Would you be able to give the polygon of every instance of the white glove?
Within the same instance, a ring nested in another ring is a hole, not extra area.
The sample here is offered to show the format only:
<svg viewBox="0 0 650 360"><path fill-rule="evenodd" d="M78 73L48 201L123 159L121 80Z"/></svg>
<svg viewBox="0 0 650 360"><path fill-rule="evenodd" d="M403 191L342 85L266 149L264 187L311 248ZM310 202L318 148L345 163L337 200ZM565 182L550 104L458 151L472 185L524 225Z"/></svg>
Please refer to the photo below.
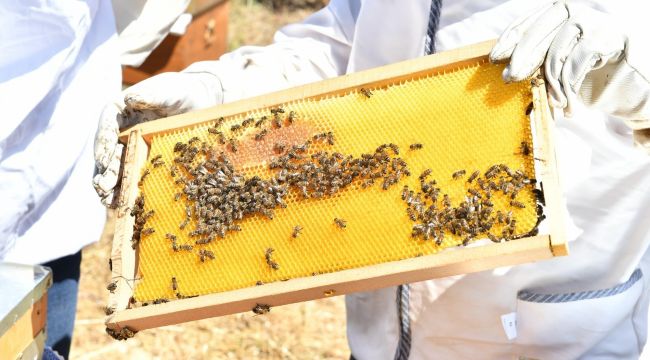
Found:
<svg viewBox="0 0 650 360"><path fill-rule="evenodd" d="M506 82L523 80L530 77L543 63L548 87L549 99L552 106L563 108L569 116L578 96L586 104L597 108L609 114L630 120L650 120L650 58L647 42L625 26L613 16L581 4L561 2L549 3L532 13L517 20L506 29L490 53L490 61L501 62L511 59L502 75Z"/></svg>
<svg viewBox="0 0 650 360"><path fill-rule="evenodd" d="M222 95L221 84L217 76L208 70L215 67L210 64L215 62L195 63L183 72L175 73L164 73L143 81L123 91L120 97L106 106L101 114L97 132L95 137L94 152L96 167L96 174L93 179L93 184L104 206L112 206L114 198L113 193L117 183L123 149L123 145L118 143L119 129L135 125L139 123L216 105L222 103Z"/></svg>

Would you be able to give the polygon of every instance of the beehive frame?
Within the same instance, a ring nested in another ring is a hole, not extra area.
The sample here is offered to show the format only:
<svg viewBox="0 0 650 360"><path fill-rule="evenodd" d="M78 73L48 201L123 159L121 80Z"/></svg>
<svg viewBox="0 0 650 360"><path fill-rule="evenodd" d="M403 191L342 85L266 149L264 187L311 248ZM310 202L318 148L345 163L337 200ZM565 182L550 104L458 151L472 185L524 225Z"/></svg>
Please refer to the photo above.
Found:
<svg viewBox="0 0 650 360"><path fill-rule="evenodd" d="M147 161L148 145L154 136L216 119L246 113L252 109L271 108L295 99L315 99L365 87L380 87L385 84L451 69L485 59L494 42L490 41L463 48L327 80L199 111L141 124L122 134L122 140L128 140L122 175L122 184L118 200L119 204L112 253L112 274L118 288L109 297L109 307L115 311L105 319L108 327L117 330L124 328L139 330L241 312L250 311L258 302L275 306L447 276L475 272L508 265L513 265L566 255L568 250L563 231L562 209L551 130L552 122L543 82L540 76L531 82L533 102L534 153L544 161L536 161L536 177L544 183L548 233L507 242L449 250L435 254L307 277L179 300L150 306L130 308L129 300L133 294L133 280L136 276L138 267L137 251L131 248L134 220L127 209L133 205L138 194L138 183L141 171Z"/></svg>

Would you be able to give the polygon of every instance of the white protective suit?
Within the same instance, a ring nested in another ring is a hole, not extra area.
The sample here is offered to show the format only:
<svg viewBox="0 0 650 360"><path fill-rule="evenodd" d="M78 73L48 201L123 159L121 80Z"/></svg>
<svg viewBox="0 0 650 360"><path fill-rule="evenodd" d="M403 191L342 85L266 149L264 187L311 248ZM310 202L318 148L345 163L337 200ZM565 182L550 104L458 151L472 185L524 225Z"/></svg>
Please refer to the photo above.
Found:
<svg viewBox="0 0 650 360"><path fill-rule="evenodd" d="M92 141L97 125L97 119L107 99L114 97L120 91L121 73L116 45L115 25L110 1L97 0L79 1L3 0L0 5L0 106L3 110L0 133L0 260L34 264L41 263L75 253L84 246L98 239L104 224L106 213L88 180L93 174L94 165Z"/></svg>
<svg viewBox="0 0 650 360"><path fill-rule="evenodd" d="M525 358L556 359L633 359L638 357L646 342L650 267L648 248L650 241L650 157L633 148L631 133L621 121L573 102L571 109L574 118L558 120L556 126L559 168L571 219L583 232L571 242L571 255L546 261L412 284L409 305L411 359L496 359ZM227 102L270 91L422 56L431 0L392 1L332 0L328 6L301 23L287 26L276 34L276 43L266 47L245 47L224 56L219 61L193 64L181 74L165 74L134 86L129 92L129 99L164 104L166 108L162 115L187 111L211 103ZM534 0L444 1L435 46L441 51L499 37L508 25L541 4ZM349 342L353 355L359 359L391 359L395 357L400 334L395 287L372 292L353 294L346 297ZM634 16L647 14L639 1L612 1L599 1L596 8L624 16L630 22L641 21ZM103 158L105 165L112 154L97 153L111 141L100 139L96 141L96 158ZM118 100L110 110L115 112L125 105ZM222 91L214 92L215 83L220 84ZM602 23L603 31L612 24Z"/></svg>

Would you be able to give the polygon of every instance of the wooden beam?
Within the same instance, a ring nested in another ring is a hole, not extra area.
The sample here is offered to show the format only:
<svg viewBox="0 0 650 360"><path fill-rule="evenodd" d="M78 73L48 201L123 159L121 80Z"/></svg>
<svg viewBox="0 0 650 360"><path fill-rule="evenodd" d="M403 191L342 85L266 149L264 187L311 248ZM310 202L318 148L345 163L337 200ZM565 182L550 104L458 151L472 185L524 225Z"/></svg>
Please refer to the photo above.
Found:
<svg viewBox="0 0 650 360"><path fill-rule="evenodd" d="M117 310L126 309L129 305L129 300L133 293L137 266L137 255L131 244L135 219L130 213L139 194L139 188L138 184L141 170L146 162L148 151L148 147L141 135L141 131L136 129L131 132L126 149L121 191L118 200L119 207L116 212L116 222L111 255L112 273L111 280L116 282L117 288L109 296L108 307Z"/></svg>
<svg viewBox="0 0 650 360"><path fill-rule="evenodd" d="M533 117L533 126L536 138L534 153L539 156L539 160L535 160L538 171L541 176L546 204L545 214L549 223L550 245L555 256L563 256L568 255L568 247L566 242L564 214L565 209L557 172L557 165L553 131L554 123L550 111L543 76L539 75L532 80L532 89L534 106Z"/></svg>
<svg viewBox="0 0 650 360"><path fill-rule="evenodd" d="M271 108L298 99L317 99L329 96L335 96L364 87L380 87L402 80L417 78L454 69L474 63L480 59L487 59L486 55L493 46L494 41L488 41L471 46L371 69L259 96L219 105L205 109L147 122L137 125L133 128L141 131L147 143L150 143L152 137L192 126L223 117L245 114L253 109ZM129 131L120 134L122 141L126 141Z"/></svg>
<svg viewBox="0 0 650 360"><path fill-rule="evenodd" d="M276 306L355 292L372 290L389 286L460 274L472 273L502 266L520 264L553 257L549 247L549 236L537 236L525 239L496 244L492 243L455 250L451 249L436 254L348 270L279 282L181 300L120 311L110 318L106 326L116 329L128 327L134 330L140 330L235 313L250 311L262 299L265 304Z"/></svg>

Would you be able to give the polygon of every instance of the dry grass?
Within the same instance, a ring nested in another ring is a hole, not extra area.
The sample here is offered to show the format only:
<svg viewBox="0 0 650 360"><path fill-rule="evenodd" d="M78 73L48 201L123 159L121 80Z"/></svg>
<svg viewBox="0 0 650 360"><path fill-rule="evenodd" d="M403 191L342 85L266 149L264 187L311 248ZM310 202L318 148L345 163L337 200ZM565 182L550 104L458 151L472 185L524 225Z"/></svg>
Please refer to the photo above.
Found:
<svg viewBox="0 0 650 360"><path fill-rule="evenodd" d="M143 331L137 334L135 338L122 342L115 341L105 333L103 308L107 301L108 293L105 288L110 276L107 262L109 257L114 223L110 213L106 228L100 242L84 249L82 263L76 325L70 359L102 359L106 358L143 359L223 359L261 358L272 359L343 359L349 357L345 331L345 318L343 297L338 297L274 308L267 316L255 316L251 313L233 315ZM242 0L232 0L229 33L230 47L234 48L246 44L262 45L270 42L274 30L287 23L300 20L309 14L312 10L281 11L275 13L255 2Z"/></svg>
<svg viewBox="0 0 650 360"><path fill-rule="evenodd" d="M244 45L264 45L270 43L273 35L276 30L284 25L302 20L311 14L314 10L304 9L289 10L286 6L273 11L268 7L254 1L238 0L230 0L231 5L229 18L228 37L228 46L231 51Z"/></svg>

